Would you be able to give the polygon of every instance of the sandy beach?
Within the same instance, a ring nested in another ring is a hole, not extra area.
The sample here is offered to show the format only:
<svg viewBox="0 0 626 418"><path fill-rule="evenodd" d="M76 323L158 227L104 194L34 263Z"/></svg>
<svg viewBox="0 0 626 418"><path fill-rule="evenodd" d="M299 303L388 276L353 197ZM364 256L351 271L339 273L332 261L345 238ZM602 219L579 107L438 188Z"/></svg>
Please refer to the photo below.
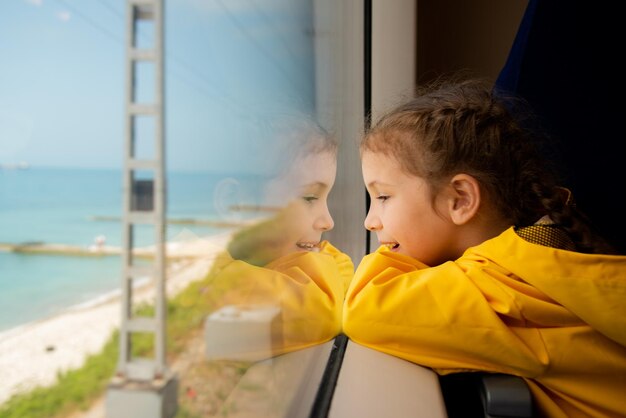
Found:
<svg viewBox="0 0 626 418"><path fill-rule="evenodd" d="M119 326L121 313L119 292L114 292L91 302L72 307L52 317L17 327L0 333L0 405L15 394L27 391L38 386L48 386L56 381L57 373L80 367L88 355L99 352L114 330ZM170 263L166 284L168 297L174 296L192 282L203 278L210 268L216 255L223 249L230 238L230 234L223 234L207 238L188 237L168 244L167 254L177 259ZM135 290L134 302L154 300L154 290L150 280Z"/></svg>

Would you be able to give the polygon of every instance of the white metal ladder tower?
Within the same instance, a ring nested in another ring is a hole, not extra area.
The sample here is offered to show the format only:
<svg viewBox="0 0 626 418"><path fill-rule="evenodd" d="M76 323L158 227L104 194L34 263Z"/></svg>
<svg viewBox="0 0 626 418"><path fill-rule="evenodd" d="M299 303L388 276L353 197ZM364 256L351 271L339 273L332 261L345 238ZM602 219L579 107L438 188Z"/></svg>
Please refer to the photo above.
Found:
<svg viewBox="0 0 626 418"><path fill-rule="evenodd" d="M122 226L123 231L122 270L122 314L120 328L119 359L116 374L109 387L107 395L107 417L121 418L126 417L173 417L177 408L176 402L177 379L166 367L166 318L167 308L165 286L166 254L165 250L166 204L164 118L164 13L163 0L128 0L126 14L126 89L125 144L123 178L124 189ZM133 285L135 280L146 276L152 278L155 290L154 315L150 317L136 316L133 310ZM155 248L151 266L138 264L134 254L136 225L148 225L154 227ZM139 333L153 336L154 350L151 357L146 358L134 357L132 352L133 334ZM145 141L145 137L139 137L139 118L153 122L153 144L145 144L153 150L152 155L146 158L139 153L139 140ZM154 86L140 84L151 91L152 102L146 103L140 102L139 82L143 74L139 69L140 64L153 70ZM142 24L153 27L153 45L140 45L139 29Z"/></svg>

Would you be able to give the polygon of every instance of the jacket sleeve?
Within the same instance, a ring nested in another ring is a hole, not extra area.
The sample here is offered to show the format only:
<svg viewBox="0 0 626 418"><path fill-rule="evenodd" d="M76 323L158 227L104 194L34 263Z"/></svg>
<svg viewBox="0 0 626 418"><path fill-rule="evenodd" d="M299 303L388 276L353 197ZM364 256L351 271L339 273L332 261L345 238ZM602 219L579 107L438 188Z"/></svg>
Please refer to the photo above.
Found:
<svg viewBox="0 0 626 418"><path fill-rule="evenodd" d="M241 309L273 309L278 313L267 330L266 341L271 341L271 345L266 352L251 355L245 338L229 332L214 338L225 338L232 334L233 341L229 342L231 349L230 358L236 357L238 352L245 358L254 357L258 359L265 358L308 347L328 341L341 332L342 308L347 278L345 268L345 260L339 251L333 254L323 251L317 252L298 252L284 256L262 267L256 266L240 260L222 260L220 268L215 270L211 279L211 288L219 291L214 294L214 306L218 308L227 306Z"/></svg>
<svg viewBox="0 0 626 418"><path fill-rule="evenodd" d="M323 241L321 244L321 253L329 254L333 259L336 266L337 266L339 278L344 287L344 295L348 288L354 275L354 264L349 256L339 250L327 241Z"/></svg>
<svg viewBox="0 0 626 418"><path fill-rule="evenodd" d="M512 278L497 269L484 268L488 260L475 260L467 263L449 262L430 268L411 258L384 250L365 256L357 270L345 299L343 323L344 332L356 342L418 364L436 369L441 374L466 370L479 370L514 374L530 377L537 375L547 366L547 355L537 329L523 327L510 327L507 318L514 322L519 313L515 310L514 299L504 283Z"/></svg>

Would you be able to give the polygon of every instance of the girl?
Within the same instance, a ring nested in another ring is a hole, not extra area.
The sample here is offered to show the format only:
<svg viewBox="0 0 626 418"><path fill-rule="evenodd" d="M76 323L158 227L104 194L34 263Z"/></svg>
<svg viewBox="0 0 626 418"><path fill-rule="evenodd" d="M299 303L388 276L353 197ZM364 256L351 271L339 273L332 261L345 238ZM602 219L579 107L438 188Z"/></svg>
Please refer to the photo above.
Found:
<svg viewBox="0 0 626 418"><path fill-rule="evenodd" d="M344 332L354 341L431 368L442 374L464 371L484 371L519 375L527 381L542 414L551 417L607 417L626 416L626 278L626 256L608 255L612 249L593 233L585 219L578 213L567 190L560 188L531 138L512 117L504 103L484 82L468 81L445 85L419 96L386 115L367 134L361 144L363 177L372 201L364 226L377 234L381 247L363 259L348 290L344 307Z"/></svg>

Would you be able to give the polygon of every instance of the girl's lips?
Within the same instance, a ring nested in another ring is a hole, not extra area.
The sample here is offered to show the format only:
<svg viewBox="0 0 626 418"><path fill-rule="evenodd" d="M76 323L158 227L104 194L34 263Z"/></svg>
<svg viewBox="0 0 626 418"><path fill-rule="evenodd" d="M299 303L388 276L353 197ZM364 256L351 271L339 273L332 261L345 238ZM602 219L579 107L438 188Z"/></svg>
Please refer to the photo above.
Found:
<svg viewBox="0 0 626 418"><path fill-rule="evenodd" d="M308 251L312 251L318 249L319 249L320 242L297 242L296 245L299 248Z"/></svg>

